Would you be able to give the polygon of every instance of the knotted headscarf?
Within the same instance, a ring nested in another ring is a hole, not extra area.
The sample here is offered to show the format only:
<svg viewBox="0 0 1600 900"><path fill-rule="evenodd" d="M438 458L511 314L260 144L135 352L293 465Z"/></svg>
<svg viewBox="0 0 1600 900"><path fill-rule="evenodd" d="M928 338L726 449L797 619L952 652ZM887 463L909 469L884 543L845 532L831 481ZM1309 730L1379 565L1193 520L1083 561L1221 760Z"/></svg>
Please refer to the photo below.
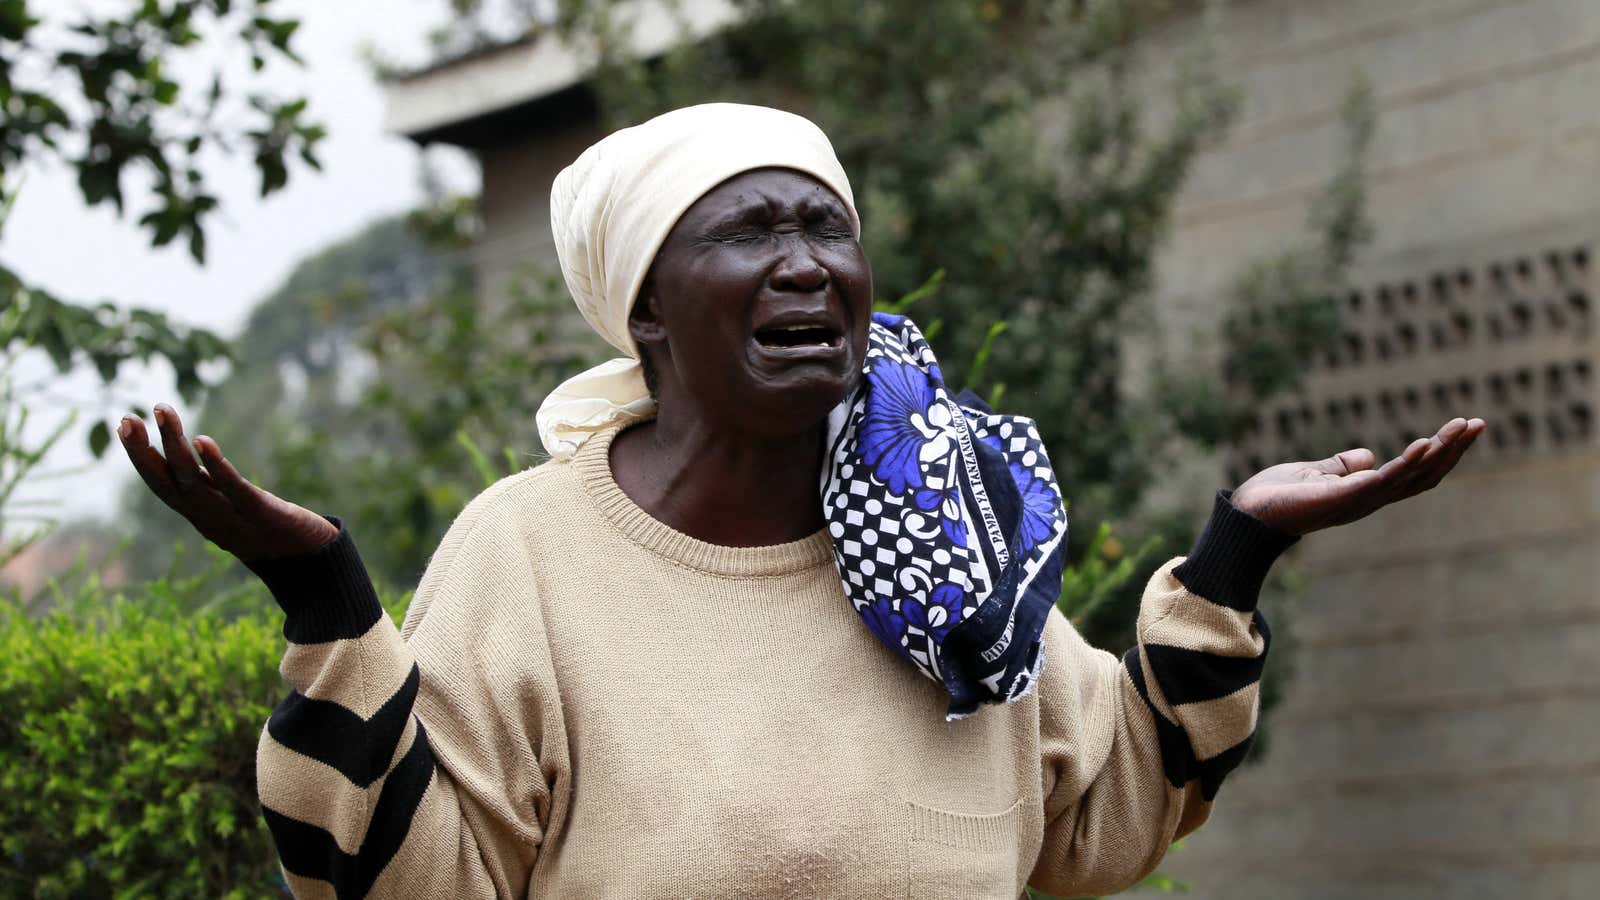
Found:
<svg viewBox="0 0 1600 900"><path fill-rule="evenodd" d="M542 443L553 458L569 458L590 435L617 422L649 416L654 410L627 324L632 304L661 244L682 214L705 193L735 175L755 168L776 167L795 169L818 179L843 200L858 238L860 226L849 181L825 134L808 119L780 110L743 104L713 103L682 108L611 134L589 148L555 178L551 198L552 231L563 276L582 316L603 339L627 355L601 364L563 382L543 402L535 418Z"/></svg>
<svg viewBox="0 0 1600 900"><path fill-rule="evenodd" d="M935 357L915 325L903 317L874 314L860 385L828 415L827 455L818 481L843 592L872 633L890 650L945 687L951 697L946 715L956 718L1030 693L1044 664L1041 630L1059 591L1067 519L1060 491L1032 420L992 413L974 394L947 390ZM552 227L563 275L585 321L626 355L564 381L543 403L536 417L541 439L552 458L568 458L595 432L654 412L627 323L633 302L662 242L681 215L706 192L743 171L771 167L792 168L817 178L843 200L858 238L861 227L848 180L822 130L804 118L769 108L732 104L710 104L679 109L602 139L557 176L551 193Z"/></svg>

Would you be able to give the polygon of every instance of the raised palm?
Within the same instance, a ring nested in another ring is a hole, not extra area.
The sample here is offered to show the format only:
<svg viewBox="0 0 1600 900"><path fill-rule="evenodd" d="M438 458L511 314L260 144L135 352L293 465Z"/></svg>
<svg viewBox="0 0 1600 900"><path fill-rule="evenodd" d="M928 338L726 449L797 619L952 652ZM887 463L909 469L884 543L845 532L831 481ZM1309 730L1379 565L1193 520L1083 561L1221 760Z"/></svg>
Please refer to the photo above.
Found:
<svg viewBox="0 0 1600 900"><path fill-rule="evenodd" d="M205 435L193 440L200 461L191 453L176 411L166 404L156 404L155 413L166 456L150 444L143 421L133 416L125 416L118 431L131 462L152 492L191 523L201 535L245 562L312 552L338 536L338 529L321 515L269 493L244 479L224 456L216 442Z"/></svg>
<svg viewBox="0 0 1600 900"><path fill-rule="evenodd" d="M1449 421L1431 438L1417 438L1398 456L1375 469L1376 455L1366 448L1346 450L1324 460L1283 463L1260 471L1234 490L1231 500L1238 508L1283 531L1298 535L1351 522L1364 517L1380 508L1434 487L1450 472L1470 445L1486 428L1485 420L1456 418Z"/></svg>

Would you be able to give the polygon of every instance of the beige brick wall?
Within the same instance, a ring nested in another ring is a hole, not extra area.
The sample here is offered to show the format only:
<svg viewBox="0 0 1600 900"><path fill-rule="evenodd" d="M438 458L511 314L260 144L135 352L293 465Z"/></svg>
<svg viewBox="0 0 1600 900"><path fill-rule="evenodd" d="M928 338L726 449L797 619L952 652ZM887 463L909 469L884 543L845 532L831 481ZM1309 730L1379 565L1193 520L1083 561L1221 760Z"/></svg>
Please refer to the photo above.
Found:
<svg viewBox="0 0 1600 900"><path fill-rule="evenodd" d="M1600 452L1596 439L1595 251L1600 239L1600 6L1590 0L1264 0L1235 4L1221 23L1221 58L1246 95L1244 115L1224 145L1206 154L1180 204L1174 241L1161 258L1163 312L1174 325L1203 327L1215 319L1216 298L1243 257L1279 248L1302 227L1307 205L1334 167L1339 103L1352 71L1363 70L1374 86L1378 120L1369 178L1371 215L1380 233L1356 270L1361 306L1348 322L1363 359L1319 360L1303 394L1264 412L1261 433L1250 445L1269 462L1341 449L1343 433L1393 443L1457 413L1488 417L1504 442L1485 442L1443 488L1352 526L1306 538L1293 557L1309 583L1293 614L1297 673L1273 721L1272 753L1225 786L1211 822L1164 865L1204 898L1594 897L1600 878ZM1217 461L1203 461L1177 482L1183 491L1219 474ZM1351 421L1350 400L1364 400L1363 420Z"/></svg>
<svg viewBox="0 0 1600 900"><path fill-rule="evenodd" d="M597 122L567 124L559 129L540 130L525 136L475 149L482 167L484 239L476 252L477 270L488 297L502 290L531 264L554 265L555 251L550 225L549 196L554 177L586 148L604 134Z"/></svg>

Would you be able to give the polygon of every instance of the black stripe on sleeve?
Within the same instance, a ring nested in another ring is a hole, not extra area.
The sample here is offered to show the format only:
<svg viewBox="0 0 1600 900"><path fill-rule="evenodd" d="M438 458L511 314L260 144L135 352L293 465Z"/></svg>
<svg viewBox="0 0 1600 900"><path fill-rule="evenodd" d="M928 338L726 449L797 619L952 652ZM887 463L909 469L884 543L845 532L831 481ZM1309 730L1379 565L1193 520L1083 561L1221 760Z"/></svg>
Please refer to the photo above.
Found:
<svg viewBox="0 0 1600 900"><path fill-rule="evenodd" d="M349 854L340 849L329 832L317 826L282 815L264 806L262 812L285 869L299 876L330 882L340 900L358 900L366 896L386 865L391 861L403 842L434 773L435 761L424 727L418 722L415 741L386 781L373 808L367 832L357 853Z"/></svg>
<svg viewBox="0 0 1600 900"><path fill-rule="evenodd" d="M282 815L263 805L262 812L284 868L295 875L331 882L340 900L353 896L356 882L356 856L343 852L328 831L308 823Z"/></svg>
<svg viewBox="0 0 1600 900"><path fill-rule="evenodd" d="M1175 706L1225 697L1259 681L1266 658L1267 646L1271 636L1264 617L1257 610L1253 615L1253 623L1263 637L1264 645L1261 653L1252 657L1231 657L1179 647L1150 643L1143 645L1154 677L1169 705Z"/></svg>
<svg viewBox="0 0 1600 900"><path fill-rule="evenodd" d="M372 717L365 720L337 702L307 698L297 691L290 694L273 712L267 724L268 731L274 739L288 748L336 768L358 787L366 787L382 776L387 769L410 717L419 685L419 670L414 662L406 680Z"/></svg>
<svg viewBox="0 0 1600 900"><path fill-rule="evenodd" d="M1244 761L1254 740L1254 732L1232 747L1211 758L1199 763L1199 776L1201 780L1203 799L1210 801L1214 799L1227 775Z"/></svg>
<svg viewBox="0 0 1600 900"><path fill-rule="evenodd" d="M1137 647L1128 650L1123 657L1124 666L1139 695L1143 699L1155 722L1164 771L1168 782L1179 789L1192 778L1198 767L1198 763L1187 735L1179 724L1167 719L1150 700Z"/></svg>
<svg viewBox="0 0 1600 900"><path fill-rule="evenodd" d="M1253 733L1234 746L1207 760L1198 760L1186 733L1181 725L1166 718L1156 707L1150 699L1139 658L1138 648L1132 648L1123 655L1124 667L1140 696L1144 701L1155 723L1165 777L1174 788L1181 788L1195 777L1201 779L1202 798L1209 802L1214 799L1225 777L1245 759L1254 737Z"/></svg>
<svg viewBox="0 0 1600 900"><path fill-rule="evenodd" d="M418 721L415 740L411 748L389 776L373 809L371 823L360 850L361 895L365 896L384 868L396 854L409 832L412 821L431 780L435 769L435 759L422 722Z"/></svg>
<svg viewBox="0 0 1600 900"><path fill-rule="evenodd" d="M340 529L337 538L314 551L293 556L250 561L243 563L266 584L285 613L284 636L293 643L311 644L358 637L364 634L384 613L352 536L338 516L323 516Z"/></svg>
<svg viewBox="0 0 1600 900"><path fill-rule="evenodd" d="M1215 603L1242 611L1254 611L1260 590L1269 569L1278 556L1299 540L1299 536L1282 531L1240 510L1231 503L1231 489L1217 491L1211 516L1185 561L1174 568L1171 573L1190 591Z"/></svg>

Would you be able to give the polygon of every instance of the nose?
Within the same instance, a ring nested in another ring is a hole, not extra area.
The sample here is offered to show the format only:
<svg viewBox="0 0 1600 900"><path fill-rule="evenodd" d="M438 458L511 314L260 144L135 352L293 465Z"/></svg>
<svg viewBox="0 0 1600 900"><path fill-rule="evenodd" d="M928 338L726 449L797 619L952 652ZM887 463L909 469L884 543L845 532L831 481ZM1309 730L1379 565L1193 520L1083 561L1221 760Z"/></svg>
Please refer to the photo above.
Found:
<svg viewBox="0 0 1600 900"><path fill-rule="evenodd" d="M803 240L790 240L788 250L773 268L769 278L770 285L774 290L807 293L820 291L828 285L829 272L817 259Z"/></svg>

